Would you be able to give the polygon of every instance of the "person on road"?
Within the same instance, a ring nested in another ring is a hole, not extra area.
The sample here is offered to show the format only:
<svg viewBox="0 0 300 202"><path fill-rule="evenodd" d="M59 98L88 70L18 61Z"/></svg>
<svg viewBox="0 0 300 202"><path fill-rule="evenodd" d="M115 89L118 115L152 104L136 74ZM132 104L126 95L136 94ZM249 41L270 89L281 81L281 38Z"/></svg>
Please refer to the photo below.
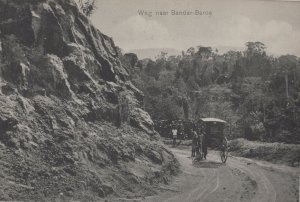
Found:
<svg viewBox="0 0 300 202"><path fill-rule="evenodd" d="M196 131L195 132L192 128L191 132L192 136L192 155L190 156L195 157L197 152L198 146L198 139Z"/></svg>
<svg viewBox="0 0 300 202"><path fill-rule="evenodd" d="M202 150L204 159L206 159L207 153L207 143L206 134L204 129L203 127L201 131L202 141Z"/></svg>
<svg viewBox="0 0 300 202"><path fill-rule="evenodd" d="M203 137L204 137L202 133L200 132L198 132L198 141L199 153L201 154L201 158L203 158Z"/></svg>
<svg viewBox="0 0 300 202"><path fill-rule="evenodd" d="M177 130L174 126L172 130L173 146L175 147L176 145L177 134Z"/></svg>

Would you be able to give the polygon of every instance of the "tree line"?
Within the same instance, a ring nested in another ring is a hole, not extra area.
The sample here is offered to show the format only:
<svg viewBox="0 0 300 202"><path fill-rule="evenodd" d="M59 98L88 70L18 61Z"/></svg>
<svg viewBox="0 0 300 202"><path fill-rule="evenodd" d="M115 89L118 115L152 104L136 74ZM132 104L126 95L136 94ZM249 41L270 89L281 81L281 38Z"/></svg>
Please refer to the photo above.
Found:
<svg viewBox="0 0 300 202"><path fill-rule="evenodd" d="M276 141L294 143L300 141L299 135L300 131L300 59L293 55L284 55L277 57L266 54L266 46L261 42L246 42L244 51L229 51L220 55L217 50L210 47L199 46L190 48L177 56L169 56L163 52L157 56L155 60L147 59L139 60L134 53L119 54L121 61L127 69L134 84L145 93L144 106L154 120L174 119L184 119L197 120L203 117L213 117L225 119L228 123L227 132L232 138L243 137L251 140Z"/></svg>

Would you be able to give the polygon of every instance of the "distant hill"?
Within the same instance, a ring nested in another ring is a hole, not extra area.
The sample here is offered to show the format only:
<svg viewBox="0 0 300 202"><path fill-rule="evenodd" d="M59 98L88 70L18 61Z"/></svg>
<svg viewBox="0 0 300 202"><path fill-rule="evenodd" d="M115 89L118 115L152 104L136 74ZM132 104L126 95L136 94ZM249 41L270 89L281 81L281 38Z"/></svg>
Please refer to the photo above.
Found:
<svg viewBox="0 0 300 202"><path fill-rule="evenodd" d="M214 49L212 50L218 49L218 53L221 54L223 54L231 50L232 51L244 51L245 49L245 47L241 47L227 46L217 46L212 48Z"/></svg>
<svg viewBox="0 0 300 202"><path fill-rule="evenodd" d="M175 55L181 55L181 50L179 50L172 48L151 48L147 49L134 49L127 51L129 52L137 54L137 55L139 59L143 59L148 58L153 59L163 51L168 53L168 56ZM217 47L213 47L212 46L213 50L218 49L219 54L222 54L227 52L231 50L236 51L242 51L246 48L242 47L224 46L215 46Z"/></svg>
<svg viewBox="0 0 300 202"><path fill-rule="evenodd" d="M163 51L168 53L168 56L175 55L180 55L182 51L170 48L151 48L147 49L134 49L127 52L136 53L139 59L143 59L148 58L153 59Z"/></svg>

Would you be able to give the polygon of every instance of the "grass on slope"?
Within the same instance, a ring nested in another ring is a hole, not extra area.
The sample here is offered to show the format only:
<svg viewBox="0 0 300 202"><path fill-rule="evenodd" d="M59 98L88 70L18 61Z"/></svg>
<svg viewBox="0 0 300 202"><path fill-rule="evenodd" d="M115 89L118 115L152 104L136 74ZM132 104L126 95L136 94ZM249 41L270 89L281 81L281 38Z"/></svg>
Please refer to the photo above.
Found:
<svg viewBox="0 0 300 202"><path fill-rule="evenodd" d="M256 141L250 141L240 138L239 139L231 140L229 143L229 151L234 155L268 161L274 163L284 164L292 166L299 166L300 156L300 145L298 144L273 143L260 142Z"/></svg>

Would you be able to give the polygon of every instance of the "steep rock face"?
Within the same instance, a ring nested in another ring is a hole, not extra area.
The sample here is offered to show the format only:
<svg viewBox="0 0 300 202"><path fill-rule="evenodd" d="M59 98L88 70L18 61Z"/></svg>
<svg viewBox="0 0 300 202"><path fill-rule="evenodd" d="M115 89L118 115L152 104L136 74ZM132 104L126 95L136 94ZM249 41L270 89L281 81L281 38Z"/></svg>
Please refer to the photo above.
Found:
<svg viewBox="0 0 300 202"><path fill-rule="evenodd" d="M153 124L149 115L140 108L143 94L128 81L128 74L119 61L116 49L112 39L98 31L78 9L73 0L16 0L12 1L0 0L0 164L0 200L40 200L67 199L98 200L98 197L138 194L149 194L153 191L150 185L156 182L167 182L166 177L176 171L176 163L172 154L158 143L156 134L153 130Z"/></svg>

